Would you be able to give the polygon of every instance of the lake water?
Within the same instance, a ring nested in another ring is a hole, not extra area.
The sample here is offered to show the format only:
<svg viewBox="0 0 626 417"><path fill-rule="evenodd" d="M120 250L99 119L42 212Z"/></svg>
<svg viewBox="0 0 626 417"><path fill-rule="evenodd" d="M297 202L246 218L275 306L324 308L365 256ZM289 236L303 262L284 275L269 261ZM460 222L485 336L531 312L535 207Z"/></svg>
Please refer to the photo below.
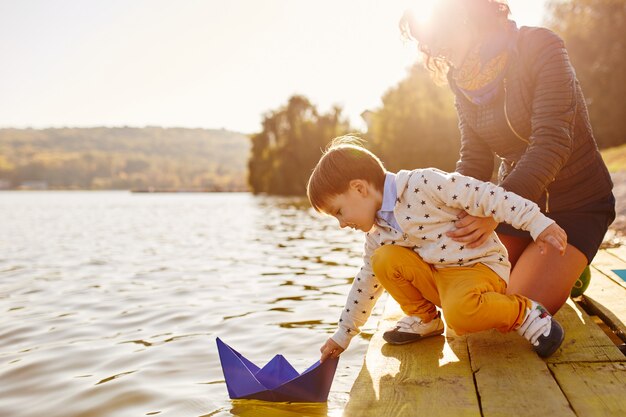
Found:
<svg viewBox="0 0 626 417"><path fill-rule="evenodd" d="M264 365L275 353L281 353L301 372L319 359L319 348L332 333L362 254L362 233L338 229L336 220L315 214L304 200L253 196L246 193L186 194L133 194L126 192L0 192L0 416L205 416L340 416L363 360L368 338L376 324L376 313L341 358L328 403L319 405L229 400L214 341L217 335L258 365Z"/></svg>

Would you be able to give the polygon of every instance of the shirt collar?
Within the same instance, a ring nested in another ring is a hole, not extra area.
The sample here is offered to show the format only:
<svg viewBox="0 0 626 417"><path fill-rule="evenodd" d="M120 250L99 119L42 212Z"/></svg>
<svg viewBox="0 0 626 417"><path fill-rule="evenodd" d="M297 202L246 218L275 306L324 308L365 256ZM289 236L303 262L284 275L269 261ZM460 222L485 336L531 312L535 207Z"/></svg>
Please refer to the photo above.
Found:
<svg viewBox="0 0 626 417"><path fill-rule="evenodd" d="M379 212L393 212L396 203L397 197L396 174L391 172L387 172L385 176L382 205Z"/></svg>

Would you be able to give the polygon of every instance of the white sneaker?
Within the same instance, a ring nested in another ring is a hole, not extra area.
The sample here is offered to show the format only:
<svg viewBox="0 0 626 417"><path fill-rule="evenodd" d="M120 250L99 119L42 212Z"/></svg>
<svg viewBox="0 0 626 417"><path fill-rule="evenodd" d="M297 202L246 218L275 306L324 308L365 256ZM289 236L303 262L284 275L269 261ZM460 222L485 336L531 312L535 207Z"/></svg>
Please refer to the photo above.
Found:
<svg viewBox="0 0 626 417"><path fill-rule="evenodd" d="M421 318L414 316L406 316L397 322L396 327L383 333L383 339L390 344L399 345L414 342L426 337L441 335L445 329L439 311L436 317L428 323L424 323Z"/></svg>
<svg viewBox="0 0 626 417"><path fill-rule="evenodd" d="M543 306L536 302L531 300L531 308L527 309L525 319L521 326L517 329L517 333L529 340L537 354L542 357L547 357L553 354L560 346L564 338L564 331L560 324L553 318Z"/></svg>

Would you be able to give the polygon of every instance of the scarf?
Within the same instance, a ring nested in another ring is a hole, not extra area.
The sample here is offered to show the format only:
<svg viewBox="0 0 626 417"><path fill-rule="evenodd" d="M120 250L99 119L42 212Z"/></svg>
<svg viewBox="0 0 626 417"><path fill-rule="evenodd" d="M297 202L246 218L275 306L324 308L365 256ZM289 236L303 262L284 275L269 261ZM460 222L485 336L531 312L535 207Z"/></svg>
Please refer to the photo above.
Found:
<svg viewBox="0 0 626 417"><path fill-rule="evenodd" d="M470 51L460 67L454 70L452 76L461 92L473 103L479 105L486 104L495 98L498 93L507 68L514 39L518 29L514 21L509 20L508 25L499 32L475 47Z"/></svg>

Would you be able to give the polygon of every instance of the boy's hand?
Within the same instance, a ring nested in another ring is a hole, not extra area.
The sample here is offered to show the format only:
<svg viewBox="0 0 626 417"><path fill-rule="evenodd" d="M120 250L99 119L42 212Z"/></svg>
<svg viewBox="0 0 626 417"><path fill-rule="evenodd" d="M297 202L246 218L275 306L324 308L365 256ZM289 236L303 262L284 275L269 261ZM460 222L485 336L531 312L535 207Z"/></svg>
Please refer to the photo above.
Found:
<svg viewBox="0 0 626 417"><path fill-rule="evenodd" d="M564 255L567 244L567 236L565 231L559 226L555 223L554 223L548 227L537 237L536 242L538 244L541 254L546 254L546 245L549 244L556 248L561 253L559 254Z"/></svg>
<svg viewBox="0 0 626 417"><path fill-rule="evenodd" d="M345 349L340 346L333 340L330 337L326 342L320 349L321 355L320 362L323 363L326 359L331 358L337 358Z"/></svg>

